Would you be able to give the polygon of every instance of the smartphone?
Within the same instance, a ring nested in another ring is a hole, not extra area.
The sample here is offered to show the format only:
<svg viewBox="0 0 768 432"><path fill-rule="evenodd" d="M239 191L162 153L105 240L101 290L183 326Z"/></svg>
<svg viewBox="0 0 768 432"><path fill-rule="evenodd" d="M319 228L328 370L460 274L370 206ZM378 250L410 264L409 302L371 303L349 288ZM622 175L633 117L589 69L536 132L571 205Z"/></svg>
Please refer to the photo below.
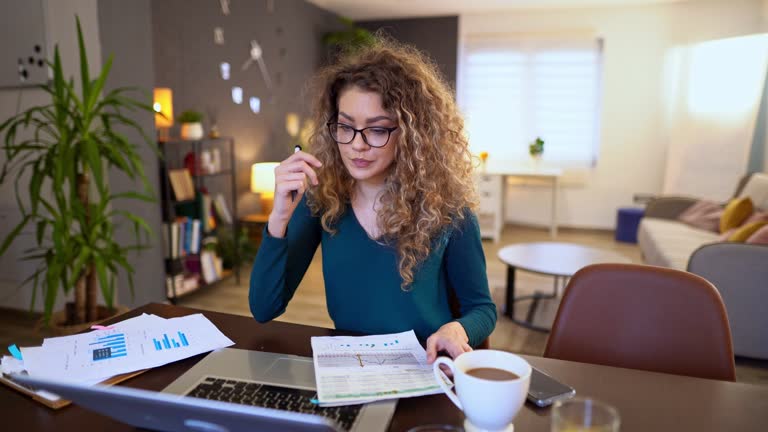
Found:
<svg viewBox="0 0 768 432"><path fill-rule="evenodd" d="M527 397L528 400L540 407L546 407L559 400L563 400L568 399L574 396L576 392L573 388L560 382L543 372L533 367L530 384Z"/></svg>

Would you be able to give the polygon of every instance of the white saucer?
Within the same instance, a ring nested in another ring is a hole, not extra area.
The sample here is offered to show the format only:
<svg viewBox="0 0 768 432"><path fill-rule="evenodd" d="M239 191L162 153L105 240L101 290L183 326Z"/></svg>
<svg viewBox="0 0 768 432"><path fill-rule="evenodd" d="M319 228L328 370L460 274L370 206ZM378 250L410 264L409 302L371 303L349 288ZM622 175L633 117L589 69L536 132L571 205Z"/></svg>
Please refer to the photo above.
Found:
<svg viewBox="0 0 768 432"><path fill-rule="evenodd" d="M478 427L473 424L467 419L465 419L463 426L466 432L514 432L514 425L511 423L505 428L499 430L495 430L483 429Z"/></svg>

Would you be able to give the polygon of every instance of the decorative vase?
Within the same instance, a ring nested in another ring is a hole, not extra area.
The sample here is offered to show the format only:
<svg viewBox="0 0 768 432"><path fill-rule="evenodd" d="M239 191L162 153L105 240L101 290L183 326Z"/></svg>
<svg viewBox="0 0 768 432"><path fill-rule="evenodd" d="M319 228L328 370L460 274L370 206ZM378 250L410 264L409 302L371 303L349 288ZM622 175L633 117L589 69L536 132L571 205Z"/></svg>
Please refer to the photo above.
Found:
<svg viewBox="0 0 768 432"><path fill-rule="evenodd" d="M185 140L198 140L204 137L204 133L203 128L201 123L197 122L193 123L182 123L181 128L181 138Z"/></svg>
<svg viewBox="0 0 768 432"><path fill-rule="evenodd" d="M486 172L487 164L488 152L482 151L484 152L480 152L479 156L481 163L481 170L484 174Z"/></svg>

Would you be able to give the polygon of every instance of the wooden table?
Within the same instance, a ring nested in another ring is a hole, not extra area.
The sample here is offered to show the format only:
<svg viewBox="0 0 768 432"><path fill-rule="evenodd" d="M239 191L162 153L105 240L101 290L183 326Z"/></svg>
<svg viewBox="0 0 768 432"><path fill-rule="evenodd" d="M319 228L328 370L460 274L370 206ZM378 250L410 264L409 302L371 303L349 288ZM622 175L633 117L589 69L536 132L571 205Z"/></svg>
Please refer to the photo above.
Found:
<svg viewBox="0 0 768 432"><path fill-rule="evenodd" d="M621 412L622 432L705 431L765 431L768 426L768 387L663 374L563 361L531 356L523 356L532 364L574 387L579 395L595 397L614 406ZM117 321L146 312L166 317L173 317L202 312L225 334L236 342L235 348L268 351L311 356L310 337L344 334L348 333L328 329L276 322L261 324L248 317L156 304L149 304L120 317ZM75 406L53 411L4 386L0 391L0 413L3 419L3 430L28 432L41 431L125 431L133 428ZM460 425L464 417L443 394L401 400L389 428L393 431L405 431L416 425L443 423ZM148 371L121 384L131 387L160 391L205 355L200 355ZM516 418L515 425L518 432L549 431L551 409L542 409L526 404Z"/></svg>
<svg viewBox="0 0 768 432"><path fill-rule="evenodd" d="M548 332L549 328L532 324L540 300L557 298L559 286L564 287L567 280L580 269L589 265L601 263L632 263L629 259L622 255L608 250L593 248L571 243L555 242L533 242L515 244L501 248L498 253L499 259L507 265L507 281L505 314L515 323L530 329L544 332ZM515 274L517 269L539 274L553 276L554 280L553 292L549 294L536 291L533 295L515 296ZM525 320L516 319L514 306L516 302L530 299L531 303Z"/></svg>
<svg viewBox="0 0 768 432"><path fill-rule="evenodd" d="M556 239L558 231L558 196L560 179L563 174L562 169L549 167L529 167L506 163L502 161L498 161L491 163L482 171L482 175L498 175L502 177L502 190L499 198L502 202L500 206L502 221L505 213L504 204L506 200L507 178L513 178L543 180L549 183L551 187L550 220L549 228L551 237ZM500 236L500 232L494 236L495 241Z"/></svg>

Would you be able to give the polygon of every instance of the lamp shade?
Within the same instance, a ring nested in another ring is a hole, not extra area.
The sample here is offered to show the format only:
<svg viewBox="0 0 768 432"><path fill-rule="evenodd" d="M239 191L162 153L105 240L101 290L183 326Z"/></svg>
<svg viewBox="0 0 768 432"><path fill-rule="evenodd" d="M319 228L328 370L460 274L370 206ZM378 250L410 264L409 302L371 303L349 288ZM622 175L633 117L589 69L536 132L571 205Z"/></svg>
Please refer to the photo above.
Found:
<svg viewBox="0 0 768 432"><path fill-rule="evenodd" d="M251 187L251 192L258 193L264 198L274 198L275 180L274 170L280 164L276 162L263 162L261 163L252 164Z"/></svg>
<svg viewBox="0 0 768 432"><path fill-rule="evenodd" d="M154 88L154 99L153 108L156 113L155 118L155 124L157 128L170 128L173 124L173 115L172 92L170 88Z"/></svg>

